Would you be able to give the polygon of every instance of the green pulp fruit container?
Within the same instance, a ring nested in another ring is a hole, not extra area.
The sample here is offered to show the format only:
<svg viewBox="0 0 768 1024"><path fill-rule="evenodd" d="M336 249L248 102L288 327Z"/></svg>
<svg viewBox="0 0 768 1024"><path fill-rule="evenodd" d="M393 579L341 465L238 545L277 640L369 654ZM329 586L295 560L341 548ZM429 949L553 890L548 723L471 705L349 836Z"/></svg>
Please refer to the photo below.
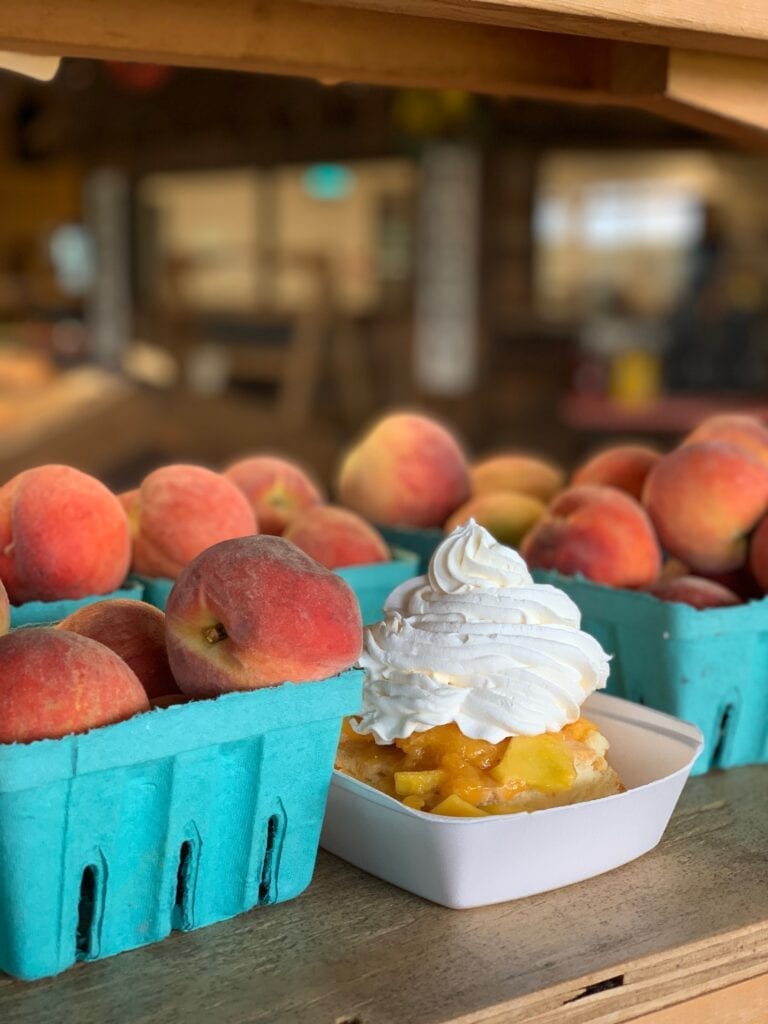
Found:
<svg viewBox="0 0 768 1024"><path fill-rule="evenodd" d="M419 557L416 553L394 548L392 561L338 568L334 571L347 582L356 594L360 607L363 624L367 625L378 621L383 618L383 606L390 593L403 582L419 574Z"/></svg>
<svg viewBox="0 0 768 1024"><path fill-rule="evenodd" d="M143 584L137 578L130 578L120 589L106 594L88 596L84 598L53 601L33 601L18 605L10 605L10 628L33 625L49 625L60 621L85 605L112 599L132 599L141 600L144 596Z"/></svg>
<svg viewBox="0 0 768 1024"><path fill-rule="evenodd" d="M444 540L446 535L440 528L427 528L388 526L377 525L379 530L391 548L405 550L417 554L419 559L418 574L423 574L427 572L432 555L440 543Z"/></svg>
<svg viewBox="0 0 768 1024"><path fill-rule="evenodd" d="M582 610L582 627L597 639L612 658L607 692L656 708L697 725L704 734L705 746L692 771L698 775L711 769L768 762L768 597L739 606L698 610L686 604L663 601L645 593L596 584L581 577L569 577L550 570L534 570L536 581L549 583L566 592Z"/></svg>
<svg viewBox="0 0 768 1024"><path fill-rule="evenodd" d="M172 931L197 929L256 907L288 900L300 894L312 877L342 717L359 711L363 673L353 670L326 680L230 694L140 714L129 721L54 740L0 745L0 969L25 981L57 974L79 961L91 961L161 940Z"/></svg>

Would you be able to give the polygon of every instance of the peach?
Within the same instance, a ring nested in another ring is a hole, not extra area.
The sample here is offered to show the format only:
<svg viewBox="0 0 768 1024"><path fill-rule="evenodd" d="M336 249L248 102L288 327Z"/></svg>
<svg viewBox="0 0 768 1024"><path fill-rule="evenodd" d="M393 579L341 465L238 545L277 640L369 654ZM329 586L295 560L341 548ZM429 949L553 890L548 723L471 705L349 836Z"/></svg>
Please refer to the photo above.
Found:
<svg viewBox="0 0 768 1024"><path fill-rule="evenodd" d="M0 635L6 634L10 628L10 604L6 588L0 580Z"/></svg>
<svg viewBox="0 0 768 1024"><path fill-rule="evenodd" d="M388 546L380 533L357 514L346 509L327 505L309 509L296 518L286 531L284 537L322 565L330 569L360 564L366 564L389 561L391 556Z"/></svg>
<svg viewBox="0 0 768 1024"><path fill-rule="evenodd" d="M180 692L160 696L150 699L151 708L165 708L181 704L189 703L193 698Z"/></svg>
<svg viewBox="0 0 768 1024"><path fill-rule="evenodd" d="M740 604L741 600L732 590L712 580L693 575L686 575L670 579L660 580L648 587L647 592L664 601L684 603L700 610L709 608L730 606Z"/></svg>
<svg viewBox="0 0 768 1024"><path fill-rule="evenodd" d="M659 451L651 447L640 445L617 445L605 449L591 457L574 471L571 482L573 486L592 484L613 486L628 493L640 501L645 480L650 470L663 457Z"/></svg>
<svg viewBox="0 0 768 1024"><path fill-rule="evenodd" d="M19 473L0 489L0 574L13 604L36 600L73 599L110 592L122 584L128 571L130 559L130 535L127 517L116 496L96 479L71 467L62 465L45 465Z"/></svg>
<svg viewBox="0 0 768 1024"><path fill-rule="evenodd" d="M342 464L339 476L339 493L342 503L372 521L387 525L419 527L440 527L453 511L469 497L469 480L466 460L458 441L446 428L426 416L410 413L395 413L382 418L347 455Z"/></svg>
<svg viewBox="0 0 768 1024"><path fill-rule="evenodd" d="M745 450L768 466L768 428L758 417L744 414L728 413L711 416L701 422L682 442L683 446L706 441L720 441L734 445Z"/></svg>
<svg viewBox="0 0 768 1024"><path fill-rule="evenodd" d="M748 559L748 567L751 574L761 589L763 593L768 593L768 515L759 524L753 534L750 541Z"/></svg>
<svg viewBox="0 0 768 1024"><path fill-rule="evenodd" d="M520 543L523 537L545 513L545 506L540 500L527 494L506 491L481 494L472 498L453 513L446 522L444 529L448 533L471 518L484 527L501 543L516 548Z"/></svg>
<svg viewBox="0 0 768 1024"><path fill-rule="evenodd" d="M113 599L82 606L57 624L56 628L80 634L103 644L121 657L135 673L150 699L180 692L171 672L165 645L165 617L162 611L143 601L124 599Z"/></svg>
<svg viewBox="0 0 768 1024"><path fill-rule="evenodd" d="M154 470L143 481L129 513L134 536L132 570L145 576L175 578L186 564L208 547L222 541L254 534L257 530L257 521L249 501L238 487L223 475L196 465L174 464Z"/></svg>
<svg viewBox="0 0 768 1024"><path fill-rule="evenodd" d="M359 606L353 591L340 577L319 564L286 539L263 534L227 541L208 548L182 571L168 599L166 614L166 639L171 669L182 691L193 696L213 696L227 691L257 689L291 681L320 680L346 669L358 659L362 642L362 626Z"/></svg>
<svg viewBox="0 0 768 1024"><path fill-rule="evenodd" d="M565 490L550 504L545 515L523 539L521 550L530 567L553 568L564 574L580 573L593 581L618 587L639 588L647 586L657 578L661 564L661 552L649 518L640 504L624 492L612 487L593 485L583 485Z"/></svg>
<svg viewBox="0 0 768 1024"><path fill-rule="evenodd" d="M663 457L649 473L644 489L643 500L666 552L680 559L697 575L707 575L729 571L743 566L747 557L748 535L768 509L768 469L756 457L733 445L717 441L706 441L681 447Z"/></svg>
<svg viewBox="0 0 768 1024"><path fill-rule="evenodd" d="M565 473L552 462L529 454L510 452L490 456L474 464L470 470L472 491L473 495L501 491L521 492L537 498L544 502L550 501L563 487L565 480Z"/></svg>
<svg viewBox="0 0 768 1024"><path fill-rule="evenodd" d="M278 535L283 534L287 526L304 510L323 502L324 496L319 485L299 466L282 458L268 455L260 455L241 459L228 467L224 474L242 490L253 507L261 532Z"/></svg>
<svg viewBox="0 0 768 1024"><path fill-rule="evenodd" d="M48 627L35 627L15 630L0 639L0 743L27 742L43 739L54 739L127 719L138 713L149 710L148 698L136 675L120 657L101 644L89 638Z"/></svg>

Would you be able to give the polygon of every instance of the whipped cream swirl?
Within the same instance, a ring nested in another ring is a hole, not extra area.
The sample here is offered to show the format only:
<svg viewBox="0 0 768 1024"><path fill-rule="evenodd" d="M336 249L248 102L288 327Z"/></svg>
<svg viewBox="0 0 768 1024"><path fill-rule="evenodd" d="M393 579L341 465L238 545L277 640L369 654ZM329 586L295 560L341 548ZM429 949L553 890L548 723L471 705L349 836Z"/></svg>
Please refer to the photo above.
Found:
<svg viewBox="0 0 768 1024"><path fill-rule="evenodd" d="M581 704L592 691L605 687L608 675L608 657L596 640L580 629L580 610L566 594L551 585L535 584L521 556L499 543L483 528L471 520L452 532L435 551L427 573L397 587L385 603L385 619L367 629L360 664L366 670L362 716L354 728L384 743L454 721L466 736L495 743L509 736L555 732L579 717Z"/></svg>

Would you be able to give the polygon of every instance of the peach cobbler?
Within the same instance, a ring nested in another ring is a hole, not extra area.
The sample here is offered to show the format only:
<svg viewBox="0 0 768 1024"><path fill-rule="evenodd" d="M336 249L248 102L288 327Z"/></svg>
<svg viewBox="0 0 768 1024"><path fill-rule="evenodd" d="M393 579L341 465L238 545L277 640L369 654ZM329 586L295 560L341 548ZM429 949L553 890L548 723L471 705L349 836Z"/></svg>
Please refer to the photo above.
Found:
<svg viewBox="0 0 768 1024"><path fill-rule="evenodd" d="M562 590L533 581L522 558L471 520L447 536L434 553L427 574L399 586L386 601L384 620L366 629L361 664L366 673L361 715L345 722L335 764L339 770L390 795L415 810L464 817L537 810L621 793L621 781L606 760L607 740L580 710L588 694L606 685L609 659L598 642L580 628L580 610Z"/></svg>

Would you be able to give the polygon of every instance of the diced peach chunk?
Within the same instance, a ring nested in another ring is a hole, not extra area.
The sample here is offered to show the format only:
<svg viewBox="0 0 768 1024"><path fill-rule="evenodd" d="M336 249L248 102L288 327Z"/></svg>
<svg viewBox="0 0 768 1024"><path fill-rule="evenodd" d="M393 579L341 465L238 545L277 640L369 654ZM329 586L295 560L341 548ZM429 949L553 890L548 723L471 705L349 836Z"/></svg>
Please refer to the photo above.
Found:
<svg viewBox="0 0 768 1024"><path fill-rule="evenodd" d="M421 810L424 808L426 801L425 797L414 795L410 795L403 798L402 803L412 809Z"/></svg>
<svg viewBox="0 0 768 1024"><path fill-rule="evenodd" d="M439 770L411 771L400 771L394 773L395 788L398 796L423 795L435 790L444 780L445 772Z"/></svg>
<svg viewBox="0 0 768 1024"><path fill-rule="evenodd" d="M451 794L431 810L435 814L448 816L465 817L478 817L487 816L485 811L471 804L455 794Z"/></svg>
<svg viewBox="0 0 768 1024"><path fill-rule="evenodd" d="M501 761L489 772L498 783L522 782L528 787L547 792L555 792L568 789L575 780L576 774L572 756L566 746L559 740L547 734L536 736L518 736L511 739Z"/></svg>

